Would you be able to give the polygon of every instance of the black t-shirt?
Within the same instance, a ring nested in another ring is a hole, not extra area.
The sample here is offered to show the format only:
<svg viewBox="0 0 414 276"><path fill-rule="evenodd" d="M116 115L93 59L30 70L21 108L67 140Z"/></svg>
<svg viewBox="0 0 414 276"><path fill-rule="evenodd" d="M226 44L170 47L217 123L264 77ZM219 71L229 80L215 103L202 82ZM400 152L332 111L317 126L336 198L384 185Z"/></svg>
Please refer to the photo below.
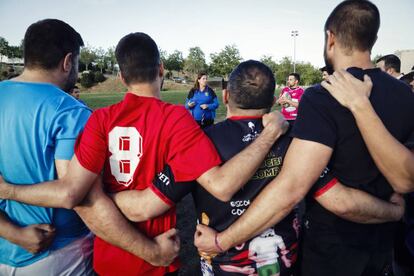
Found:
<svg viewBox="0 0 414 276"><path fill-rule="evenodd" d="M205 224L219 231L223 231L239 218L258 194L269 182L275 178L280 171L284 157L291 140L288 135L283 135L275 143L260 167L250 181L227 202L223 202L215 198L195 182L187 183L175 183L168 167L164 170L160 179L155 179L154 185L163 195L173 202L177 202L185 195L192 191L196 207L199 223ZM296 259L298 245L297 240L297 233L299 225L295 210L273 228L267 231L265 235L258 236L249 252L249 241L215 257L212 261L212 265L215 275L227 275L231 271L235 272L241 269L253 269L256 273L260 266L255 262L254 257L262 257L270 263L276 260L281 270L281 275L290 275L291 269L287 267L281 257L284 256L293 264ZM215 145L222 160L227 161L246 147L259 135L263 128L261 118L243 118L229 119L208 128L206 132ZM168 185L166 185L165 176L169 178Z"/></svg>
<svg viewBox="0 0 414 276"><path fill-rule="evenodd" d="M388 200L393 191L392 188L378 169L370 155L350 111L342 106L324 89L319 84L307 89L302 98L298 113L298 117L292 132L293 137L316 142L329 146L333 149L333 154L329 162L328 166L342 184L365 191L384 200ZM370 100L376 112L390 133L401 142L410 143L409 140L414 138L413 134L414 130L414 95L405 84L384 73L379 69L372 69L364 70L357 68L349 68L349 72L361 80L364 74L368 74L373 82L373 88L371 93ZM330 242L345 243L363 247L372 246L376 248L390 246L392 238L392 223L369 225L358 224L343 220L328 211L318 204L312 197L308 197L306 214L309 236L318 239L323 239Z"/></svg>

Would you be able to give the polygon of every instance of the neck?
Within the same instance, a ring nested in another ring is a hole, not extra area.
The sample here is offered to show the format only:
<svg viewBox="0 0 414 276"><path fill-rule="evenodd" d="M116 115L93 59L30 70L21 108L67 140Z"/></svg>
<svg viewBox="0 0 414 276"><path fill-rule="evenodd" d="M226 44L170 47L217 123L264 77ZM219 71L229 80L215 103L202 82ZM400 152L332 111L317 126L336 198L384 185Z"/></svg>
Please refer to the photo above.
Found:
<svg viewBox="0 0 414 276"><path fill-rule="evenodd" d="M205 86L201 86L200 84L200 91L202 91L207 87Z"/></svg>
<svg viewBox="0 0 414 276"><path fill-rule="evenodd" d="M21 75L20 75L13 79L13 80L23 82L45 83L49 83L54 85L62 89L64 86L64 81L61 75L55 70L32 69L29 69L25 68Z"/></svg>
<svg viewBox="0 0 414 276"><path fill-rule="evenodd" d="M226 105L227 109L227 113L226 118L228 118L236 116L262 116L267 113L267 109L261 109L257 110L253 109L242 109L231 107L228 104Z"/></svg>
<svg viewBox="0 0 414 276"><path fill-rule="evenodd" d="M370 58L370 52L368 51L362 52L355 50L350 54L349 55L344 53L344 51L339 50L335 56L333 60L333 64L335 72L336 70L342 69L346 70L348 68L353 67L357 67L363 69L367 69L374 68L374 66Z"/></svg>
<svg viewBox="0 0 414 276"><path fill-rule="evenodd" d="M398 78L400 75L400 73L394 71L390 74L395 78Z"/></svg>
<svg viewBox="0 0 414 276"><path fill-rule="evenodd" d="M160 98L160 84L157 82L159 81L155 81L151 83L137 83L128 85L128 90L129 92L138 96L149 97Z"/></svg>

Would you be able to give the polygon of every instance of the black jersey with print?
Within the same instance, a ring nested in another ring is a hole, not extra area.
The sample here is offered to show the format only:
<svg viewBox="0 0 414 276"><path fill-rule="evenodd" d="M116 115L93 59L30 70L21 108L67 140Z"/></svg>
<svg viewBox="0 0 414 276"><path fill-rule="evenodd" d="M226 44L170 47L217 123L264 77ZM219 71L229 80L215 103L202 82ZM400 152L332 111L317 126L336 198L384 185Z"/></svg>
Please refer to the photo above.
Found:
<svg viewBox="0 0 414 276"><path fill-rule="evenodd" d="M177 202L185 195L192 191L197 211L198 221L219 231L223 231L240 217L263 188L279 174L284 157L291 140L287 134L280 137L270 150L265 159L250 181L227 202L223 202L217 199L195 182L189 183L174 183L173 175L168 167L161 173L159 178L154 183L156 188L166 197L173 202ZM296 259L297 253L297 236L299 224L294 210L273 228L267 230L262 234L253 239L253 243L249 241L213 258L212 262L204 262L202 266L205 274L210 269L214 270L215 275L231 275L248 271L256 273L261 269L266 269L271 272L281 271L281 275L290 275L291 269ZM224 163L252 143L263 129L261 118L252 118L240 117L226 120L207 129L206 133L215 145L218 152Z"/></svg>

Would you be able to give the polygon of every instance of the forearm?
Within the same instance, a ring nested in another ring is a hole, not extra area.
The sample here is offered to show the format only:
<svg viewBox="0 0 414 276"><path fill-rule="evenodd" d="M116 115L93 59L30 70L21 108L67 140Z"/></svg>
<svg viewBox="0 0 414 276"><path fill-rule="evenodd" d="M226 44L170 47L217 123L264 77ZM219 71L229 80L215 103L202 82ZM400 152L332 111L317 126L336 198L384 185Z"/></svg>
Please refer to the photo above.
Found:
<svg viewBox="0 0 414 276"><path fill-rule="evenodd" d="M381 120L378 116L367 98L364 100L359 102L359 104L354 106L351 110L356 120L359 129L367 146L369 151L377 166L393 187L395 191L402 193L406 193L414 190L414 154L393 137L385 127Z"/></svg>
<svg viewBox="0 0 414 276"><path fill-rule="evenodd" d="M115 205L103 192L90 192L84 202L75 208L75 210L93 233L102 239L147 261L154 260L159 253L156 249L156 244L142 234L129 222L124 218Z"/></svg>
<svg viewBox="0 0 414 276"><path fill-rule="evenodd" d="M257 170L275 141L275 136L272 134L267 132L265 128L258 138L253 143L221 166L212 169L196 180L206 189L206 190L217 198L223 201L228 201L239 190L241 189L254 174Z"/></svg>
<svg viewBox="0 0 414 276"><path fill-rule="evenodd" d="M3 211L0 211L0 237L4 238L12 243L17 244L16 233L19 231L20 227L12 223Z"/></svg>
<svg viewBox="0 0 414 276"><path fill-rule="evenodd" d="M242 243L253 237L258 235L270 227L282 220L285 216L289 214L302 197L302 195L293 190L286 185L283 187L275 181L272 181L259 195L253 202L242 216L232 225L218 236L220 246L225 250ZM275 199L275 195L278 194L276 201Z"/></svg>
<svg viewBox="0 0 414 276"><path fill-rule="evenodd" d="M60 179L39 184L29 185L21 185L5 184L2 188L3 191L0 194L1 198L22 202L28 204L45 207L60 208L72 208L74 204L71 203L75 202L79 202L82 198L84 196L80 194L76 195L70 192L66 185L64 181Z"/></svg>
<svg viewBox="0 0 414 276"><path fill-rule="evenodd" d="M347 187L338 182L331 188L323 194L315 198L325 209L346 220L358 223L366 224L381 223L399 220L403 213L401 207L373 196L363 191Z"/></svg>

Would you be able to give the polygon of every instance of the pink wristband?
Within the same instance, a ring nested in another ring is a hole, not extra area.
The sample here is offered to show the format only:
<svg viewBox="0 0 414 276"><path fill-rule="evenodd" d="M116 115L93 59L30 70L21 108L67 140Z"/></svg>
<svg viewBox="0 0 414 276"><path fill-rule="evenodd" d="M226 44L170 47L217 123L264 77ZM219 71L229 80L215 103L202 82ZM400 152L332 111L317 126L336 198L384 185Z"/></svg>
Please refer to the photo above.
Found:
<svg viewBox="0 0 414 276"><path fill-rule="evenodd" d="M215 244L218 249L219 249L220 253L223 253L225 250L224 251L220 245L219 244L218 239L218 235L216 232L215 237Z"/></svg>

